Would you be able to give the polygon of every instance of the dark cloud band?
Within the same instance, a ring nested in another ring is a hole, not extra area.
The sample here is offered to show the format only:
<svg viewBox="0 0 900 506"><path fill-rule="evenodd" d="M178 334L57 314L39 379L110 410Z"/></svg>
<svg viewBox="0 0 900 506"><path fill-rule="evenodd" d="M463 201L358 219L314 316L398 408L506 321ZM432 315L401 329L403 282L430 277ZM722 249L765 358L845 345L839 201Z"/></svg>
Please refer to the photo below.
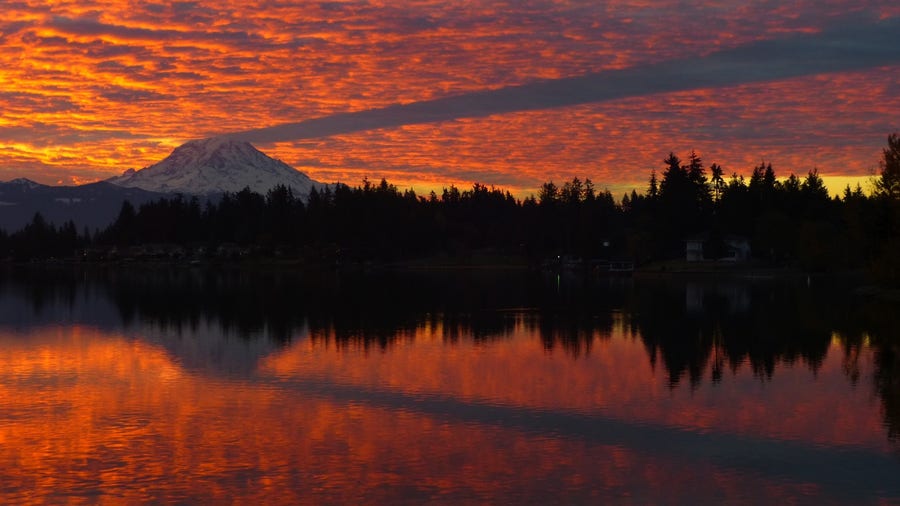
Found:
<svg viewBox="0 0 900 506"><path fill-rule="evenodd" d="M700 57L683 59L568 78L538 81L533 83L407 104L334 115L264 128L232 133L234 137L258 143L264 143L323 137L369 130L523 111L548 109L634 97L704 88L712 88L778 80L827 73L859 70L900 64L900 18L889 18L879 21L853 19L815 35L802 35L762 41Z"/></svg>

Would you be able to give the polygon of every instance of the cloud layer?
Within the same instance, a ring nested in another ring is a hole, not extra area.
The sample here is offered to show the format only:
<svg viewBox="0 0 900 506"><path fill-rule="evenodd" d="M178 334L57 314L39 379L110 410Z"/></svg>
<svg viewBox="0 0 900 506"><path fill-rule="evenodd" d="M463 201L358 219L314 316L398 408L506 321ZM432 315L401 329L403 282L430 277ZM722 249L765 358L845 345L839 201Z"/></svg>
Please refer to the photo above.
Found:
<svg viewBox="0 0 900 506"><path fill-rule="evenodd" d="M0 26L0 179L24 176L50 182L95 179L153 163L186 139L238 131L268 152L324 180L387 176L400 184L463 184L476 180L528 190L548 178L588 177L612 186L642 181L667 150L698 149L706 160L725 164L729 170L745 171L762 156L799 173L816 166L826 174L863 174L875 164L886 134L899 128L900 10L893 2L800 1L785 5L768 2L679 2L531 0L500 7L492 2L265 2L158 2L31 1L6 1Z"/></svg>
<svg viewBox="0 0 900 506"><path fill-rule="evenodd" d="M836 29L813 35L797 35L781 39L760 41L694 58L678 59L566 78L542 80L526 84L356 112L343 113L299 122L235 133L234 137L261 143L322 137L368 130L533 110L550 109L642 96L705 88L715 88L828 73L871 69L900 64L900 17Z"/></svg>

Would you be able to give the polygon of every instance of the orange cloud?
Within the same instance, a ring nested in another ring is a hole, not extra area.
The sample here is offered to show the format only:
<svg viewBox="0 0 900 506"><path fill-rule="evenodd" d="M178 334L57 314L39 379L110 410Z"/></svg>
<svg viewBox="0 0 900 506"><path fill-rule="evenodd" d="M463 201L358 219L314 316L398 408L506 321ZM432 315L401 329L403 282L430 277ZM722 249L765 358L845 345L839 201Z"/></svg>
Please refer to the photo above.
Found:
<svg viewBox="0 0 900 506"><path fill-rule="evenodd" d="M670 150L682 156L694 148L708 164L719 163L728 172L747 174L763 159L773 163L778 175L793 173L802 176L816 167L823 176L866 178L877 165L886 133L891 130L900 102L894 78L899 69L891 68L877 71L807 77L782 81L666 94L550 110L517 113L387 129L266 146L267 151L325 181L359 182L365 175L371 178L385 175L402 186L436 187L452 183L466 186L473 181L510 187L524 193L534 192L543 181L590 177L599 188L644 188L651 169L662 170L662 160Z"/></svg>
<svg viewBox="0 0 900 506"><path fill-rule="evenodd" d="M21 1L5 4L0 32L0 179L24 176L46 181L101 178L156 162L182 141L204 136L505 87L698 56L785 34L814 33L856 17L891 19L900 14L893 2L800 1L771 10L765 1L731 6L676 2L613 1L600 4L557 1L523 3L502 10L487 2L400 1L376 7L364 2L103 2L88 0ZM286 143L262 148L320 179L355 183L364 175L424 187L477 180L529 191L548 178L590 177L600 184L621 187L642 183L663 151L697 148L705 157L740 172L764 155L779 167L804 172L816 164L823 173L859 174L875 163L882 138L895 128L897 67L704 92L686 92L610 103L347 135L312 143ZM812 135L814 120L822 127Z"/></svg>

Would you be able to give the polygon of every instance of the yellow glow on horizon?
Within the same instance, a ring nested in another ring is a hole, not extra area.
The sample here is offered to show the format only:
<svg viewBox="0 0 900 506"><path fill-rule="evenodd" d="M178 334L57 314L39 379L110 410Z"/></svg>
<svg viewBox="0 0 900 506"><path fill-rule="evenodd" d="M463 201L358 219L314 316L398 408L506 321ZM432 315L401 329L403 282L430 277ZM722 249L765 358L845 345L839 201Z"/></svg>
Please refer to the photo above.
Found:
<svg viewBox="0 0 900 506"><path fill-rule="evenodd" d="M831 176L820 174L827 189L832 196L842 196L848 185L853 192L858 184L866 195L870 195L874 190L874 180L876 176L871 175L863 176Z"/></svg>

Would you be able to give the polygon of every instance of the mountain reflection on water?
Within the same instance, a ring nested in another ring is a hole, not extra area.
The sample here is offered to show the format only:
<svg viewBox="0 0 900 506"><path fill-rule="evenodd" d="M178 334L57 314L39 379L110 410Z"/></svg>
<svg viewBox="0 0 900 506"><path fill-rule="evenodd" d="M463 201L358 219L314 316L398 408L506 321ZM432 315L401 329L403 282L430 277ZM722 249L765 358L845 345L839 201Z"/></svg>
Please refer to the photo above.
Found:
<svg viewBox="0 0 900 506"><path fill-rule="evenodd" d="M261 482L282 491L304 482L278 501L395 502L497 500L582 502L613 498L689 500L714 477L713 499L778 500L787 497L862 502L900 496L895 477L900 431L900 318L889 305L853 296L841 284L824 280L660 279L609 278L596 280L513 271L378 272L370 274L150 267L78 269L37 267L0 273L0 357L5 367L0 393L12 431L30 431L24 441L54 440L25 421L32 412L59 422L48 422L62 448L94 433L100 442L85 444L99 461L54 462L56 475L87 465L70 485L78 496L118 487L127 501L148 499L112 478L98 481L95 466L120 466L125 474L146 473L161 492L150 500L179 502L231 497L272 502ZM33 492L42 484L58 492L60 481L36 478L38 463L0 450L0 499L60 499L49 492ZM127 386L127 393L86 386L87 379L106 374ZM165 448L164 457L134 446L139 433ZM175 473L184 473L177 487L163 486ZM113 419L116 430L100 431L99 422ZM114 396L113 407L97 408L103 396ZM32 460L52 461L55 455L33 453ZM0 442L23 435L0 431ZM128 447L124 457L109 440ZM147 468L164 460L171 469ZM245 459L269 454L265 463ZM478 462L478 477L465 471ZM28 401L38 393L45 404Z"/></svg>

